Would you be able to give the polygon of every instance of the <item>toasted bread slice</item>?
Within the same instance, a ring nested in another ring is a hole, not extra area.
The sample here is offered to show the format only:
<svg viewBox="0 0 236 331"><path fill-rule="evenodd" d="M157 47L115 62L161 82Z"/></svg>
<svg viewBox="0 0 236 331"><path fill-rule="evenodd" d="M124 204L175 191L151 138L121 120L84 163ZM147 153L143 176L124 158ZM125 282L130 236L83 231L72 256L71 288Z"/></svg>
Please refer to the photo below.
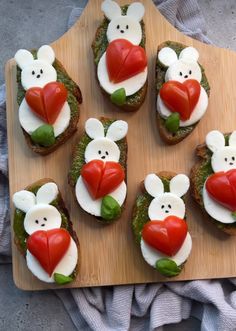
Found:
<svg viewBox="0 0 236 331"><path fill-rule="evenodd" d="M65 69L59 60L55 59L53 66L57 72L57 81L63 83L67 89L68 93L67 101L70 107L71 111L71 116L69 125L65 131L57 137L55 143L48 147L42 146L36 143L32 140L30 135L22 128L22 130L28 145L32 150L32 151L41 155L47 155L55 150L69 139L77 129L77 125L79 120L79 106L82 102L82 95L79 86L70 78ZM17 66L17 82L18 86L17 101L19 105L20 105L25 96L26 91L24 89L21 84L21 69ZM37 52L33 49L32 53L34 56Z"/></svg>
<svg viewBox="0 0 236 331"><path fill-rule="evenodd" d="M84 156L85 150L87 146L92 140L86 133L84 133L77 145L74 148L71 167L68 176L68 181L72 188L73 188L73 192L76 200L77 201L75 194L75 188L77 181L80 176L81 170L85 162ZM125 174L125 181L127 184L127 156L128 148L127 141L126 137L116 142L120 150L120 157L119 162L124 170ZM106 133L109 127L115 120L102 117L101 116L100 120L103 124ZM109 222L105 220L101 217L96 217L96 220L104 224L109 224L117 220L117 218ZM122 211L125 207L125 200L122 206Z"/></svg>
<svg viewBox="0 0 236 331"><path fill-rule="evenodd" d="M194 199L202 209L204 211L205 211L203 202L202 191L205 182L208 176L214 173L211 166L211 158L212 152L207 148L206 144L202 144L197 146L196 151L196 155L201 159L192 167L190 175L191 189L191 194ZM217 228L230 235L236 235L236 222L231 224L227 224L219 222L211 217L205 212L208 220L214 223ZM228 135L226 133L226 138Z"/></svg>
<svg viewBox="0 0 236 331"><path fill-rule="evenodd" d="M66 208L60 190L57 197L51 204L57 208L60 213L62 217L62 223L61 227L68 231L75 242L77 246L78 252L78 262L76 268L71 276L74 280L78 273L80 266L80 247L79 240L76 233L73 229L73 225L68 212ZM24 256L26 255L26 239L29 237L24 228L24 223L25 213L19 209L16 208L14 214L13 228L14 232L14 242L21 254ZM45 178L39 180L28 186L24 189L36 193L39 188L43 185L50 182L55 182L49 178Z"/></svg>
<svg viewBox="0 0 236 331"><path fill-rule="evenodd" d="M108 46L108 42L106 34L109 22L110 22L105 16L101 23L96 32L95 37L92 43L92 47L96 72L96 79L97 77L97 66L101 57L106 50L107 46ZM134 94L126 98L125 104L121 106L116 106L125 111L134 111L138 110L141 106L145 99L146 94L147 90L147 79L146 82L142 88ZM142 47L145 49L146 38L145 31L145 25L143 21L140 22L142 30L142 39L140 45ZM122 12L124 14L126 14L128 8L128 4L124 6L121 6ZM100 86L103 93L110 99L110 95Z"/></svg>
<svg viewBox="0 0 236 331"><path fill-rule="evenodd" d="M176 133L172 133L168 131L165 125L165 119L162 118L156 109L157 122L157 126L161 137L164 142L170 145L173 145L178 143L188 136L194 129L198 123L196 123L190 126L184 127L180 127ZM160 62L157 56L156 63L156 97L157 97L162 86L165 82L165 74L168 68L164 66ZM157 51L157 55L161 49L165 47L170 47L179 55L182 50L188 46L177 42L171 41L167 41L159 45ZM210 87L203 67L200 65L202 73L202 78L201 85L205 90L209 98L210 92Z"/></svg>
<svg viewBox="0 0 236 331"><path fill-rule="evenodd" d="M144 181L142 181L140 185L140 190L136 199L136 201L133 209L132 218L132 228L135 240L137 244L140 244L142 236L142 231L145 224L150 221L148 214L148 208L151 202L154 198L147 192L144 186ZM164 187L165 192L169 192L169 183L172 178L177 175L176 173L167 171L163 171L156 174L162 180ZM179 266L182 270L187 260L183 263L183 264ZM181 198L185 201L185 195Z"/></svg>

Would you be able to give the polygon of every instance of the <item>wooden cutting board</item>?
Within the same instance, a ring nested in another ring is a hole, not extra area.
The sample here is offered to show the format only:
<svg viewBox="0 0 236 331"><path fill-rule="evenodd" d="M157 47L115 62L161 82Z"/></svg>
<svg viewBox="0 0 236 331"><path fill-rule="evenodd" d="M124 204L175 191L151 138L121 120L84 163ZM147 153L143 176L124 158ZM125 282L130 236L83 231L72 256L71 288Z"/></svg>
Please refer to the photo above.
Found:
<svg viewBox="0 0 236 331"><path fill-rule="evenodd" d="M78 21L66 34L52 44L57 56L73 79L79 84L83 94L83 104L81 108L81 117L77 134L55 152L45 157L37 156L27 147L18 121L16 96L17 92L16 75L16 65L13 59L9 60L6 65L7 105L7 120L9 155L10 195L40 178L51 177L58 183L64 197L81 244L81 269L76 281L65 287L78 287L123 284L230 277L236 276L236 238L227 236L208 223L205 216L188 195L187 206L189 229L193 239L193 248L192 253L182 273L177 278L167 279L162 277L144 262L139 247L135 244L131 228L131 219L132 209L140 183L148 173L164 170L172 170L188 174L195 161L194 150L197 144L203 142L208 131L215 129L230 132L236 128L236 53L200 43L183 35L170 25L156 9L151 0L142 1L146 9L145 19L147 41L146 45L149 71L148 82L149 87L146 99L140 110L134 113L125 113L112 106L102 94L96 80L91 45L96 30L103 16L100 9L101 1L91 0ZM128 142L129 146L128 159L128 196L125 210L120 220L109 226L103 226L97 223L94 218L81 211L74 199L72 190L67 183L67 176L71 161L71 151L83 132L85 120L90 117L103 116L125 120L129 123ZM211 87L210 105L206 115L191 135L177 146L166 146L160 141L155 122L155 91L154 82L155 62L157 46L165 40L172 40L196 47L200 53L200 62L205 68ZM24 259L12 244L14 282L17 287L26 290L35 290L57 287L42 283L29 273ZM120 1L121 5L130 1Z"/></svg>

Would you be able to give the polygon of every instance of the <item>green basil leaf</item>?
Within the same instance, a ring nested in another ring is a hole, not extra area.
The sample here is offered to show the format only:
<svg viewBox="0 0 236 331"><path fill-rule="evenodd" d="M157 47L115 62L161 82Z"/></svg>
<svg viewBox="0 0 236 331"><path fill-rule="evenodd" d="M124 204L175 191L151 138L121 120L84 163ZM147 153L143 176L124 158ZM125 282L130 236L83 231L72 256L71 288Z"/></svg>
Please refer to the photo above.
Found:
<svg viewBox="0 0 236 331"><path fill-rule="evenodd" d="M163 275L169 277L177 276L181 271L181 267L177 266L177 264L173 260L166 258L161 258L163 259L159 259L156 263L156 269Z"/></svg>
<svg viewBox="0 0 236 331"><path fill-rule="evenodd" d="M111 94L110 98L112 102L113 103L119 106L121 106L125 104L126 100L126 93L124 88L119 88L121 89L118 89Z"/></svg>
<svg viewBox="0 0 236 331"><path fill-rule="evenodd" d="M179 113L175 112L173 113L167 118L165 122L165 126L168 131L172 133L176 133L178 130L179 129L180 117Z"/></svg>
<svg viewBox="0 0 236 331"><path fill-rule="evenodd" d="M48 147L54 144L55 143L55 139L54 130L52 126L48 124L44 124L39 127L31 134L31 138L33 141L35 143L43 146Z"/></svg>
<svg viewBox="0 0 236 331"><path fill-rule="evenodd" d="M104 220L111 221L117 218L121 215L121 208L117 201L112 197L108 195L102 199L101 210L101 216Z"/></svg>
<svg viewBox="0 0 236 331"><path fill-rule="evenodd" d="M54 275L54 279L57 284L61 285L69 283L74 280L73 279L72 277L63 275L64 274L55 273Z"/></svg>

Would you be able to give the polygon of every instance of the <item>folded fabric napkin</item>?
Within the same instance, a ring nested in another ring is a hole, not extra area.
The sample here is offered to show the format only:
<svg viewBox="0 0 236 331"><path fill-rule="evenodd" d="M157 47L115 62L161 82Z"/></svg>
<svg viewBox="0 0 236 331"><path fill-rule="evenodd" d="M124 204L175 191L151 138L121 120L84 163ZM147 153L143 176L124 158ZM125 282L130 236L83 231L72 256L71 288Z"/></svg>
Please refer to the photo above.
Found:
<svg viewBox="0 0 236 331"><path fill-rule="evenodd" d="M236 330L236 279L229 280L210 280L183 282L178 282L143 285L116 286L112 287L63 290L56 291L57 295L60 297L78 330L117 331L133 330L138 331L153 330L165 324L176 323L191 316L201 319L201 331L225 331ZM170 22L187 35L210 44L210 40L206 37L205 23L196 0L156 0L155 3L160 11ZM10 227L8 209L9 204L7 174L7 152L5 106L5 97L4 86L0 90L0 253L3 257L10 254ZM73 8L69 19L68 28L72 25L81 14L83 8Z"/></svg>

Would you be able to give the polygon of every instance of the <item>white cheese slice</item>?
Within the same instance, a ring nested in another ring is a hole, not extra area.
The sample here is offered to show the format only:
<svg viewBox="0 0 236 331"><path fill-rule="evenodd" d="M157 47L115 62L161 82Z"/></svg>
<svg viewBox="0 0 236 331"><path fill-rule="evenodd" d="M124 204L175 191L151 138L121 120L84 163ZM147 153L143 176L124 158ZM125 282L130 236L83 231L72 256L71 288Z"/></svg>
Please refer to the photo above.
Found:
<svg viewBox="0 0 236 331"><path fill-rule="evenodd" d="M146 262L150 265L155 268L156 262L160 259L164 258L168 258L172 260L179 266L185 262L189 256L192 248L192 241L191 237L189 233L187 233L187 235L183 243L183 244L179 250L174 256L170 257L160 252L146 243L142 238L141 241L141 248L142 254Z"/></svg>
<svg viewBox="0 0 236 331"><path fill-rule="evenodd" d="M182 199L175 195L176 194L169 193L165 193L153 199L150 204L148 210L148 215L150 220L163 220L167 217L171 215L173 215L183 219L185 215L185 205Z"/></svg>
<svg viewBox="0 0 236 331"><path fill-rule="evenodd" d="M41 230L49 230L51 229L60 228L61 224L61 215L57 209L53 206L51 205L41 204L37 204L28 211L25 217L24 222L24 227L26 232L30 235L36 231Z"/></svg>
<svg viewBox="0 0 236 331"><path fill-rule="evenodd" d="M184 127L192 125L196 123L202 118L206 111L208 106L208 97L206 92L204 88L202 87L201 86L201 91L198 102L195 107L189 119L185 121L180 121L180 127ZM161 117L166 118L170 115L173 113L167 108L167 107L162 100L160 96L160 94L158 94L157 101L157 110L160 114Z"/></svg>
<svg viewBox="0 0 236 331"><path fill-rule="evenodd" d="M112 123L109 127L107 131L106 138L110 139L113 141L118 141L122 139L127 135L128 129L128 123L122 120L116 120L116 121Z"/></svg>
<svg viewBox="0 0 236 331"><path fill-rule="evenodd" d="M230 146L226 146L221 148L219 144L219 150L216 150L213 154L211 158L211 163L213 171L216 172L225 171L225 172L229 170L236 169L236 147Z"/></svg>
<svg viewBox="0 0 236 331"><path fill-rule="evenodd" d="M182 83L188 79L194 79L198 81L200 84L202 77L201 69L197 62L191 61L190 62L187 58L186 60L179 60L173 63L167 70L165 76L165 81L174 80L178 81Z"/></svg>
<svg viewBox="0 0 236 331"><path fill-rule="evenodd" d="M84 155L86 164L87 163L92 160L100 159L105 162L106 161L111 161L118 162L120 157L120 151L116 143L115 143L111 140L107 138L97 138L89 143L86 148Z"/></svg>
<svg viewBox="0 0 236 331"><path fill-rule="evenodd" d="M236 221L234 217L232 217L232 212L228 209L218 203L213 199L211 198L206 189L204 183L203 192L203 199L204 207L207 213L213 218L218 221L222 223L227 224L235 223Z"/></svg>
<svg viewBox="0 0 236 331"><path fill-rule="evenodd" d="M31 208L36 204L36 199L35 195L31 192L26 190L22 190L13 194L13 202L16 208L17 208L26 213Z"/></svg>
<svg viewBox="0 0 236 331"><path fill-rule="evenodd" d="M52 182L48 183L47 183L41 186L37 192L36 196L37 204L49 204L54 200L55 200L58 194L58 188L56 184Z"/></svg>
<svg viewBox="0 0 236 331"><path fill-rule="evenodd" d="M154 197L161 195L164 193L164 186L161 179L155 174L148 174L145 179L144 182L144 184L145 188L150 195Z"/></svg>
<svg viewBox="0 0 236 331"><path fill-rule="evenodd" d="M19 107L19 118L20 124L25 131L29 134L33 134L31 133L37 129L37 128L46 123L41 120L40 118L31 111L25 99L25 97ZM68 102L65 102L59 115L57 119L53 125L55 137L59 136L60 134L64 132L69 125L70 119L70 108Z"/></svg>
<svg viewBox="0 0 236 331"><path fill-rule="evenodd" d="M66 253L56 267L51 277L47 274L47 273L42 267L36 258L27 250L26 255L26 257L27 265L30 270L36 277L42 281L49 283L53 283L55 282L53 277L54 273L57 273L62 274L65 276L70 276L73 272L76 267L78 259L78 251L77 246L73 239L71 238L70 244Z"/></svg>
<svg viewBox="0 0 236 331"><path fill-rule="evenodd" d="M171 48L169 47L165 47L161 49L158 54L158 59L164 66L168 67L170 66L178 60L176 52Z"/></svg>
<svg viewBox="0 0 236 331"><path fill-rule="evenodd" d="M87 134L91 139L102 138L104 137L104 127L102 123L98 119L94 118L90 118L86 121L85 126L85 130Z"/></svg>
<svg viewBox="0 0 236 331"><path fill-rule="evenodd" d="M76 183L75 192L77 200L81 208L85 210L88 213L95 216L100 217L101 215L101 208L102 198L96 200L92 199L85 185L81 176L80 176ZM112 192L108 194L113 197L119 204L121 206L122 206L125 200L127 191L126 183L124 181Z"/></svg>
<svg viewBox="0 0 236 331"><path fill-rule="evenodd" d="M141 25L134 18L126 16L119 16L119 17L112 19L108 26L107 33L107 38L109 42L109 43L114 40L117 39L125 39L129 41L134 45L139 45L141 41L142 37L142 32Z"/></svg>
<svg viewBox="0 0 236 331"><path fill-rule="evenodd" d="M141 89L144 85L147 79L147 66L144 71L128 79L118 83L112 83L109 79L106 62L106 53L104 53L101 58L98 64L97 71L98 79L101 86L108 94L111 94L118 89L123 88L125 89L126 95L127 96L133 95L135 93Z"/></svg>

